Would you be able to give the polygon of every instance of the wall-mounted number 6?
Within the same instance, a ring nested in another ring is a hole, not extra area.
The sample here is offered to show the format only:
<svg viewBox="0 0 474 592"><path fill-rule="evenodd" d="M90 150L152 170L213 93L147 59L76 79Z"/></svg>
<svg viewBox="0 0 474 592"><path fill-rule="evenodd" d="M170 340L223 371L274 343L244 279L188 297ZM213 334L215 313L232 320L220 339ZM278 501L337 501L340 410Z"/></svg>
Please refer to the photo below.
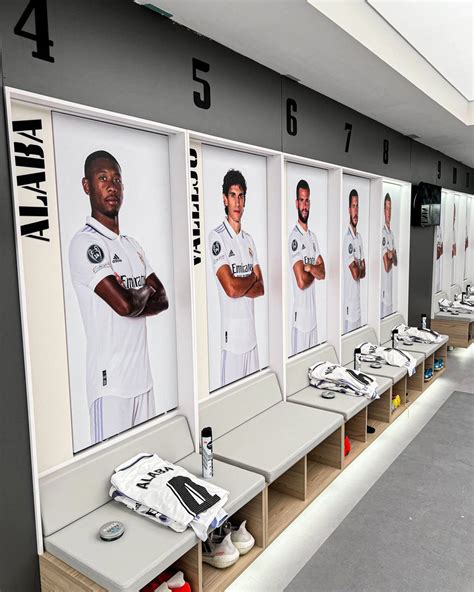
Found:
<svg viewBox="0 0 474 592"><path fill-rule="evenodd" d="M201 84L202 86L202 93L195 91L193 93L194 104L201 109L209 109L211 105L211 88L208 81L198 76L198 72L209 72L210 68L209 64L196 58L192 58L192 68L193 80Z"/></svg>
<svg viewBox="0 0 474 592"><path fill-rule="evenodd" d="M286 111L287 129L287 133L292 136L297 136L297 118L292 114L297 112L297 104L294 99L288 98L286 102Z"/></svg>
<svg viewBox="0 0 474 592"><path fill-rule="evenodd" d="M50 47L54 46L54 42L49 39L49 33L47 11L47 0L30 0L14 28L14 34L36 42L36 51L32 51L32 56L39 59L52 63L55 61L50 52ZM29 19L34 12L35 34L23 29L26 23Z"/></svg>

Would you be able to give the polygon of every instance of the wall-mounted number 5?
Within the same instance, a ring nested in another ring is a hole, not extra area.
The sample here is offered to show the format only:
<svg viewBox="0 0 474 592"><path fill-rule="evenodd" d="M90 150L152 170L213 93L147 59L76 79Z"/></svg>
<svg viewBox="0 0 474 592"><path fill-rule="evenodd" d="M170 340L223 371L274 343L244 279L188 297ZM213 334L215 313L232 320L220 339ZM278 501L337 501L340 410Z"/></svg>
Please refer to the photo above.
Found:
<svg viewBox="0 0 474 592"><path fill-rule="evenodd" d="M383 162L384 164L388 164L389 162L389 140L385 139L384 138L383 145Z"/></svg>
<svg viewBox="0 0 474 592"><path fill-rule="evenodd" d="M288 98L286 102L286 111L287 129L287 133L292 136L297 136L297 118L292 114L297 112L297 104L294 99Z"/></svg>
<svg viewBox="0 0 474 592"><path fill-rule="evenodd" d="M202 86L202 93L195 91L193 93L194 104L201 109L209 109L211 105L211 88L208 81L198 76L198 72L209 72L210 68L209 64L196 58L192 58L192 68L193 80L201 84Z"/></svg>
<svg viewBox="0 0 474 592"><path fill-rule="evenodd" d="M31 52L33 57L52 63L55 61L50 52L50 47L54 46L54 42L49 39L49 33L47 13L47 0L30 0L20 18L14 28L14 34L36 42L36 51ZM23 28L30 17L34 12L35 34L24 30Z"/></svg>

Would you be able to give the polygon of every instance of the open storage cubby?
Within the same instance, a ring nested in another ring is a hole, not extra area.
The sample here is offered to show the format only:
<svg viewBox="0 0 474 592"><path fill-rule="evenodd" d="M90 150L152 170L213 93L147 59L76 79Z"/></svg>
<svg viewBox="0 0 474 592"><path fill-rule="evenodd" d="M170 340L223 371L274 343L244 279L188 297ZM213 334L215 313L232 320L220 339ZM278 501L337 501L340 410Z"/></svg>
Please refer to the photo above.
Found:
<svg viewBox="0 0 474 592"><path fill-rule="evenodd" d="M392 398L395 398L398 394L400 397L400 404L398 408L393 410L391 408L390 418L390 422L394 421L397 417L406 410L407 401L406 403L407 391L407 377L406 375L394 384L392 388Z"/></svg>
<svg viewBox="0 0 474 592"><path fill-rule="evenodd" d="M268 503L267 488L266 488L234 514L230 518L232 522L239 523L245 520L247 521L246 527L255 539L255 545L249 552L241 556L235 564L225 569L219 569L202 562L202 587L196 590L207 592L220 592L225 589L262 553L266 546L267 540L268 508ZM193 592L196 589L191 585Z"/></svg>
<svg viewBox="0 0 474 592"><path fill-rule="evenodd" d="M424 380L425 365L425 361L422 361L416 368L416 372L411 376L407 376L407 387L406 404L408 405L414 402L422 393L426 387Z"/></svg>
<svg viewBox="0 0 474 592"><path fill-rule="evenodd" d="M351 449L348 455L344 457L344 467L348 466L367 446L367 431L368 407L366 407L351 418L346 421L344 425L345 432L345 436L348 436L351 444Z"/></svg>
<svg viewBox="0 0 474 592"><path fill-rule="evenodd" d="M381 394L381 396L370 403L367 409L368 413L367 425L375 429L375 432L367 435L367 445L369 445L389 426L391 418L392 386Z"/></svg>
<svg viewBox="0 0 474 592"><path fill-rule="evenodd" d="M272 542L304 509L311 502L334 480L343 468L343 447L344 433L342 425L276 480L268 486L268 543Z"/></svg>

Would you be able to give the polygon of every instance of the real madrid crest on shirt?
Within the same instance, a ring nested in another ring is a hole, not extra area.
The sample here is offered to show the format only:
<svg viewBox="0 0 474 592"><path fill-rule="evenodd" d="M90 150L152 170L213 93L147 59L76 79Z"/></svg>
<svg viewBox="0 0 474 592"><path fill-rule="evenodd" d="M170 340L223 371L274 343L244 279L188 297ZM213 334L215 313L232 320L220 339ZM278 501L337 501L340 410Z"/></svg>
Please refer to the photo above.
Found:
<svg viewBox="0 0 474 592"><path fill-rule="evenodd" d="M100 263L104 258L104 254L100 246L96 244L90 246L87 250L87 256L90 262L93 263Z"/></svg>
<svg viewBox="0 0 474 592"><path fill-rule="evenodd" d="M214 255L215 256L219 255L221 248L220 244L218 241L214 241L213 245L212 246L212 252Z"/></svg>

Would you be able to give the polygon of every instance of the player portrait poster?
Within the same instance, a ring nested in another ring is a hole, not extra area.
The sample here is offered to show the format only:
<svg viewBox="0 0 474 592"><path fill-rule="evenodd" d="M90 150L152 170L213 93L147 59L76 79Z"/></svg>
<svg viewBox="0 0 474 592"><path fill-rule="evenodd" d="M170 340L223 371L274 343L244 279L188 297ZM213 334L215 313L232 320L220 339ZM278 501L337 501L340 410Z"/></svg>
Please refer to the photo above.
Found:
<svg viewBox="0 0 474 592"><path fill-rule="evenodd" d="M327 238L328 174L325 170L294 163L286 163L287 226L288 288L288 317L289 357L298 354L326 341L327 337L327 284L326 280Z"/></svg>
<svg viewBox="0 0 474 592"><path fill-rule="evenodd" d="M398 279L399 274L398 267L398 256L400 229L400 219L401 187L398 185L384 182L382 199L383 221L381 236L381 319L389 315L398 311Z"/></svg>
<svg viewBox="0 0 474 592"><path fill-rule="evenodd" d="M341 211L342 225L342 259L341 263L342 283L342 335L367 324L368 312L368 266L369 206L370 184L368 179L351 175L344 174Z"/></svg>
<svg viewBox="0 0 474 592"><path fill-rule="evenodd" d="M457 283L457 272L459 257L459 228L459 195L455 194L452 198L451 221L450 227L451 235L451 245L450 249L451 253L451 286Z"/></svg>
<svg viewBox="0 0 474 592"><path fill-rule="evenodd" d="M48 412L50 422L38 421L40 425L72 433L72 451L77 452L177 406L177 379L173 251L171 228L168 141L166 136L28 105L33 111L30 123L25 122L24 107L13 108L13 137L18 147L20 139L34 144L34 131L17 132L22 127L41 125L36 134L48 132L41 147L48 170L46 190L29 177L16 196L17 202L37 191L48 208L48 222L41 221L39 208L29 211L32 221L20 248L25 298L32 298L32 277L36 273L35 294L37 299L32 315L27 304L27 318L35 415ZM49 348L49 356L60 359L49 379L49 393L37 367L44 354L41 349ZM50 326L54 341L46 331L42 345L36 339L39 312ZM26 146L25 151L40 156L39 149ZM31 262L36 245L36 266ZM65 418L65 408L69 408L69 418Z"/></svg>
<svg viewBox="0 0 474 592"><path fill-rule="evenodd" d="M444 238L446 235L445 226L447 202L447 196L446 192L442 192L440 218L440 224L435 227L435 294L443 290L443 279L445 256L445 243Z"/></svg>
<svg viewBox="0 0 474 592"><path fill-rule="evenodd" d="M209 388L211 392L268 366L268 320L267 211L266 158L229 149L215 147L203 144L201 148L202 160L202 181L204 208L206 252L206 282L207 300Z"/></svg>
<svg viewBox="0 0 474 592"><path fill-rule="evenodd" d="M463 279L469 279L470 259L470 254L472 246L471 243L470 231L471 219L471 215L472 199L469 195L465 197L466 203L466 213L464 227L464 249L465 253L464 260L464 266Z"/></svg>

